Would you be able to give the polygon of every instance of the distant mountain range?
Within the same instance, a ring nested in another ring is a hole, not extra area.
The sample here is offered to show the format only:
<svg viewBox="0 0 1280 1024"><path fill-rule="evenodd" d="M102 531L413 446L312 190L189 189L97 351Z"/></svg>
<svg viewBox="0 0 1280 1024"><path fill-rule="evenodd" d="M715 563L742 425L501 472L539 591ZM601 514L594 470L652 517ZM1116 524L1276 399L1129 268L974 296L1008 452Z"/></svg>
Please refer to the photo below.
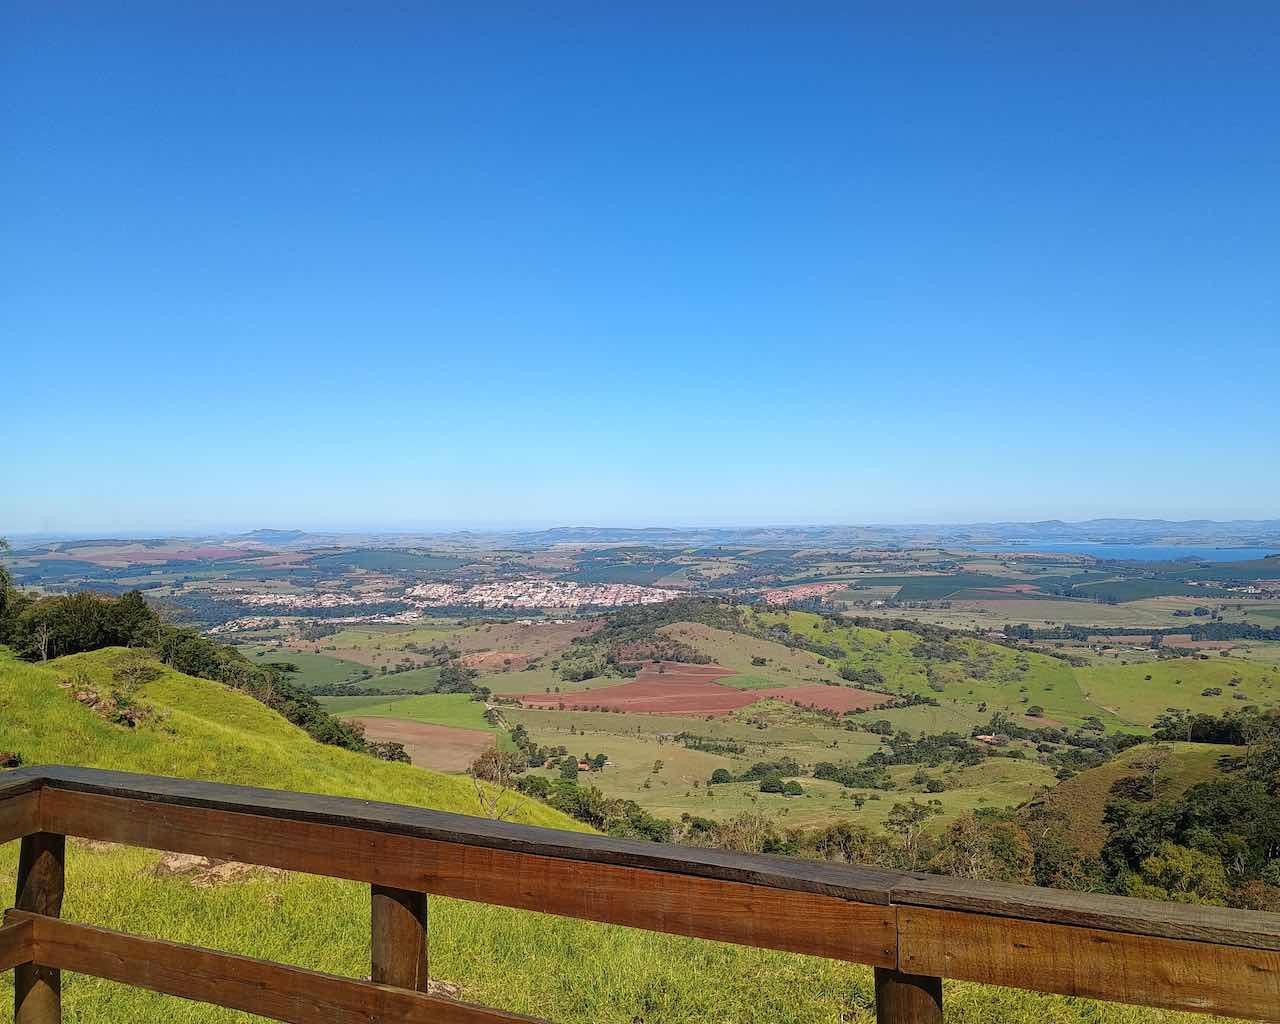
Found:
<svg viewBox="0 0 1280 1024"><path fill-rule="evenodd" d="M1280 547L1280 519L1237 521L1134 519L1112 518L1073 522L1060 521L975 523L971 524L890 524L728 527L650 527L636 528L568 526L536 531L481 531L357 533L314 533L298 530L256 530L237 538L274 546L311 547L328 544L351 546L435 546L463 549L503 549L536 550L560 546L628 545L662 547L735 547L800 548L806 547L867 548L937 546L962 547L967 545L1028 547L1040 544L1094 544L1234 547Z"/></svg>
<svg viewBox="0 0 1280 1024"><path fill-rule="evenodd" d="M818 546L822 547L947 546L1010 544L1017 547L1039 544L1143 544L1234 547L1264 547L1280 545L1280 520L1218 522L1206 520L1181 521L1124 519L1098 519L1081 522L1049 521L1025 523L1008 522L947 525L933 524L720 528L651 528L635 529L568 527L507 535L512 546L548 547L563 544L608 544L629 543L660 546Z"/></svg>
<svg viewBox="0 0 1280 1024"><path fill-rule="evenodd" d="M1106 518L1075 522L1061 520L959 524L886 524L736 527L657 527L635 528L577 526L531 531L368 531L334 532L293 529L256 529L245 533L183 538L226 545L241 543L275 549L313 549L319 547L429 547L459 550L537 550L560 546L601 546L798 548L989 547L1033 548L1037 545L1091 544L1280 549L1280 519L1227 521ZM66 535L13 538L15 548L53 541L89 543L93 541Z"/></svg>

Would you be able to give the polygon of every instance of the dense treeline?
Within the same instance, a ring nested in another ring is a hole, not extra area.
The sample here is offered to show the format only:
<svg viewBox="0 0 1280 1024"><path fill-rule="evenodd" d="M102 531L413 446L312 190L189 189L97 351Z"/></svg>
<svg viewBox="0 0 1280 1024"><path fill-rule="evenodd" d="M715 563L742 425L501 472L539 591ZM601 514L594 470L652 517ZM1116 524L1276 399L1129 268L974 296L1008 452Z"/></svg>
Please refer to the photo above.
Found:
<svg viewBox="0 0 1280 1024"><path fill-rule="evenodd" d="M1189 636L1194 641L1261 640L1280 640L1280 627L1268 628L1252 623L1211 621L1207 622L1190 622L1184 626L1164 627L1089 627L1066 624L1047 628L1034 628L1026 624L1006 625L1003 631L1008 638L1019 640L1067 640L1085 643L1093 635L1144 637Z"/></svg>

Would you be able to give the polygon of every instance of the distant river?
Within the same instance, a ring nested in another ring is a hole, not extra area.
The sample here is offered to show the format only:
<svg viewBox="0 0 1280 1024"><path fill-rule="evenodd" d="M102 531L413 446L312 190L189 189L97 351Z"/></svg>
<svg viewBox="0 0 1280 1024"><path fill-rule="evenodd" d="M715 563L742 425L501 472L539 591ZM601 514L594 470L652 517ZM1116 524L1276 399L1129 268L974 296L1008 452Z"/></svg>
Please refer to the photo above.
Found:
<svg viewBox="0 0 1280 1024"><path fill-rule="evenodd" d="M1071 543L1011 542L1003 545L986 544L957 546L954 550L970 550L982 552L1011 552L1021 550L1041 552L1091 555L1100 559L1153 561L1169 561L1194 557L1216 562L1245 561L1260 559L1277 553L1276 549L1260 548L1222 548L1195 546Z"/></svg>

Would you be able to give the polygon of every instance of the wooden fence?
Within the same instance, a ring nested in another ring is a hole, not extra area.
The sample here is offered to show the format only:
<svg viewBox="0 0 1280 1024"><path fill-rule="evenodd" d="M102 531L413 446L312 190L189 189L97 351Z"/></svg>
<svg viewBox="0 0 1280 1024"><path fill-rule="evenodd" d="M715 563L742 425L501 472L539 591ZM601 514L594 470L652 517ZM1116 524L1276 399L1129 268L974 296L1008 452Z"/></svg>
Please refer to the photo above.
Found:
<svg viewBox="0 0 1280 1024"><path fill-rule="evenodd" d="M16 1024L54 1024L60 1020L60 971L76 972L299 1024L500 1024L528 1019L427 994L427 893L664 932L822 956L874 966L878 1020L887 1024L923 1024L942 1020L942 978L1280 1022L1280 915L1147 901L632 841L503 823L391 804L77 768L43 767L0 774L0 842L22 839L16 898L0 929L0 970L15 969ZM372 981L355 980L61 920L66 836L208 856L364 882L371 884Z"/></svg>

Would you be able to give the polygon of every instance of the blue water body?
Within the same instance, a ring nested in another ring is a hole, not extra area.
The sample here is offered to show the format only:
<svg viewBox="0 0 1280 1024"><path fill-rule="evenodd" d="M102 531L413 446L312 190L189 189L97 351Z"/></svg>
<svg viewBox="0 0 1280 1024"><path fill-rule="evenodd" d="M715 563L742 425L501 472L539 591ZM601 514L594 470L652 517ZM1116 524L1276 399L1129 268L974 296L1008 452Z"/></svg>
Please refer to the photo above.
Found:
<svg viewBox="0 0 1280 1024"><path fill-rule="evenodd" d="M1103 559L1150 561L1168 561L1190 558L1198 558L1215 562L1247 561L1260 559L1277 553L1277 549L1261 548L1220 548L1200 546L1147 545L1091 543L1042 543L1029 542L1010 542L1003 545L966 545L961 549L983 552L1005 552L1021 550L1040 552L1090 555Z"/></svg>

